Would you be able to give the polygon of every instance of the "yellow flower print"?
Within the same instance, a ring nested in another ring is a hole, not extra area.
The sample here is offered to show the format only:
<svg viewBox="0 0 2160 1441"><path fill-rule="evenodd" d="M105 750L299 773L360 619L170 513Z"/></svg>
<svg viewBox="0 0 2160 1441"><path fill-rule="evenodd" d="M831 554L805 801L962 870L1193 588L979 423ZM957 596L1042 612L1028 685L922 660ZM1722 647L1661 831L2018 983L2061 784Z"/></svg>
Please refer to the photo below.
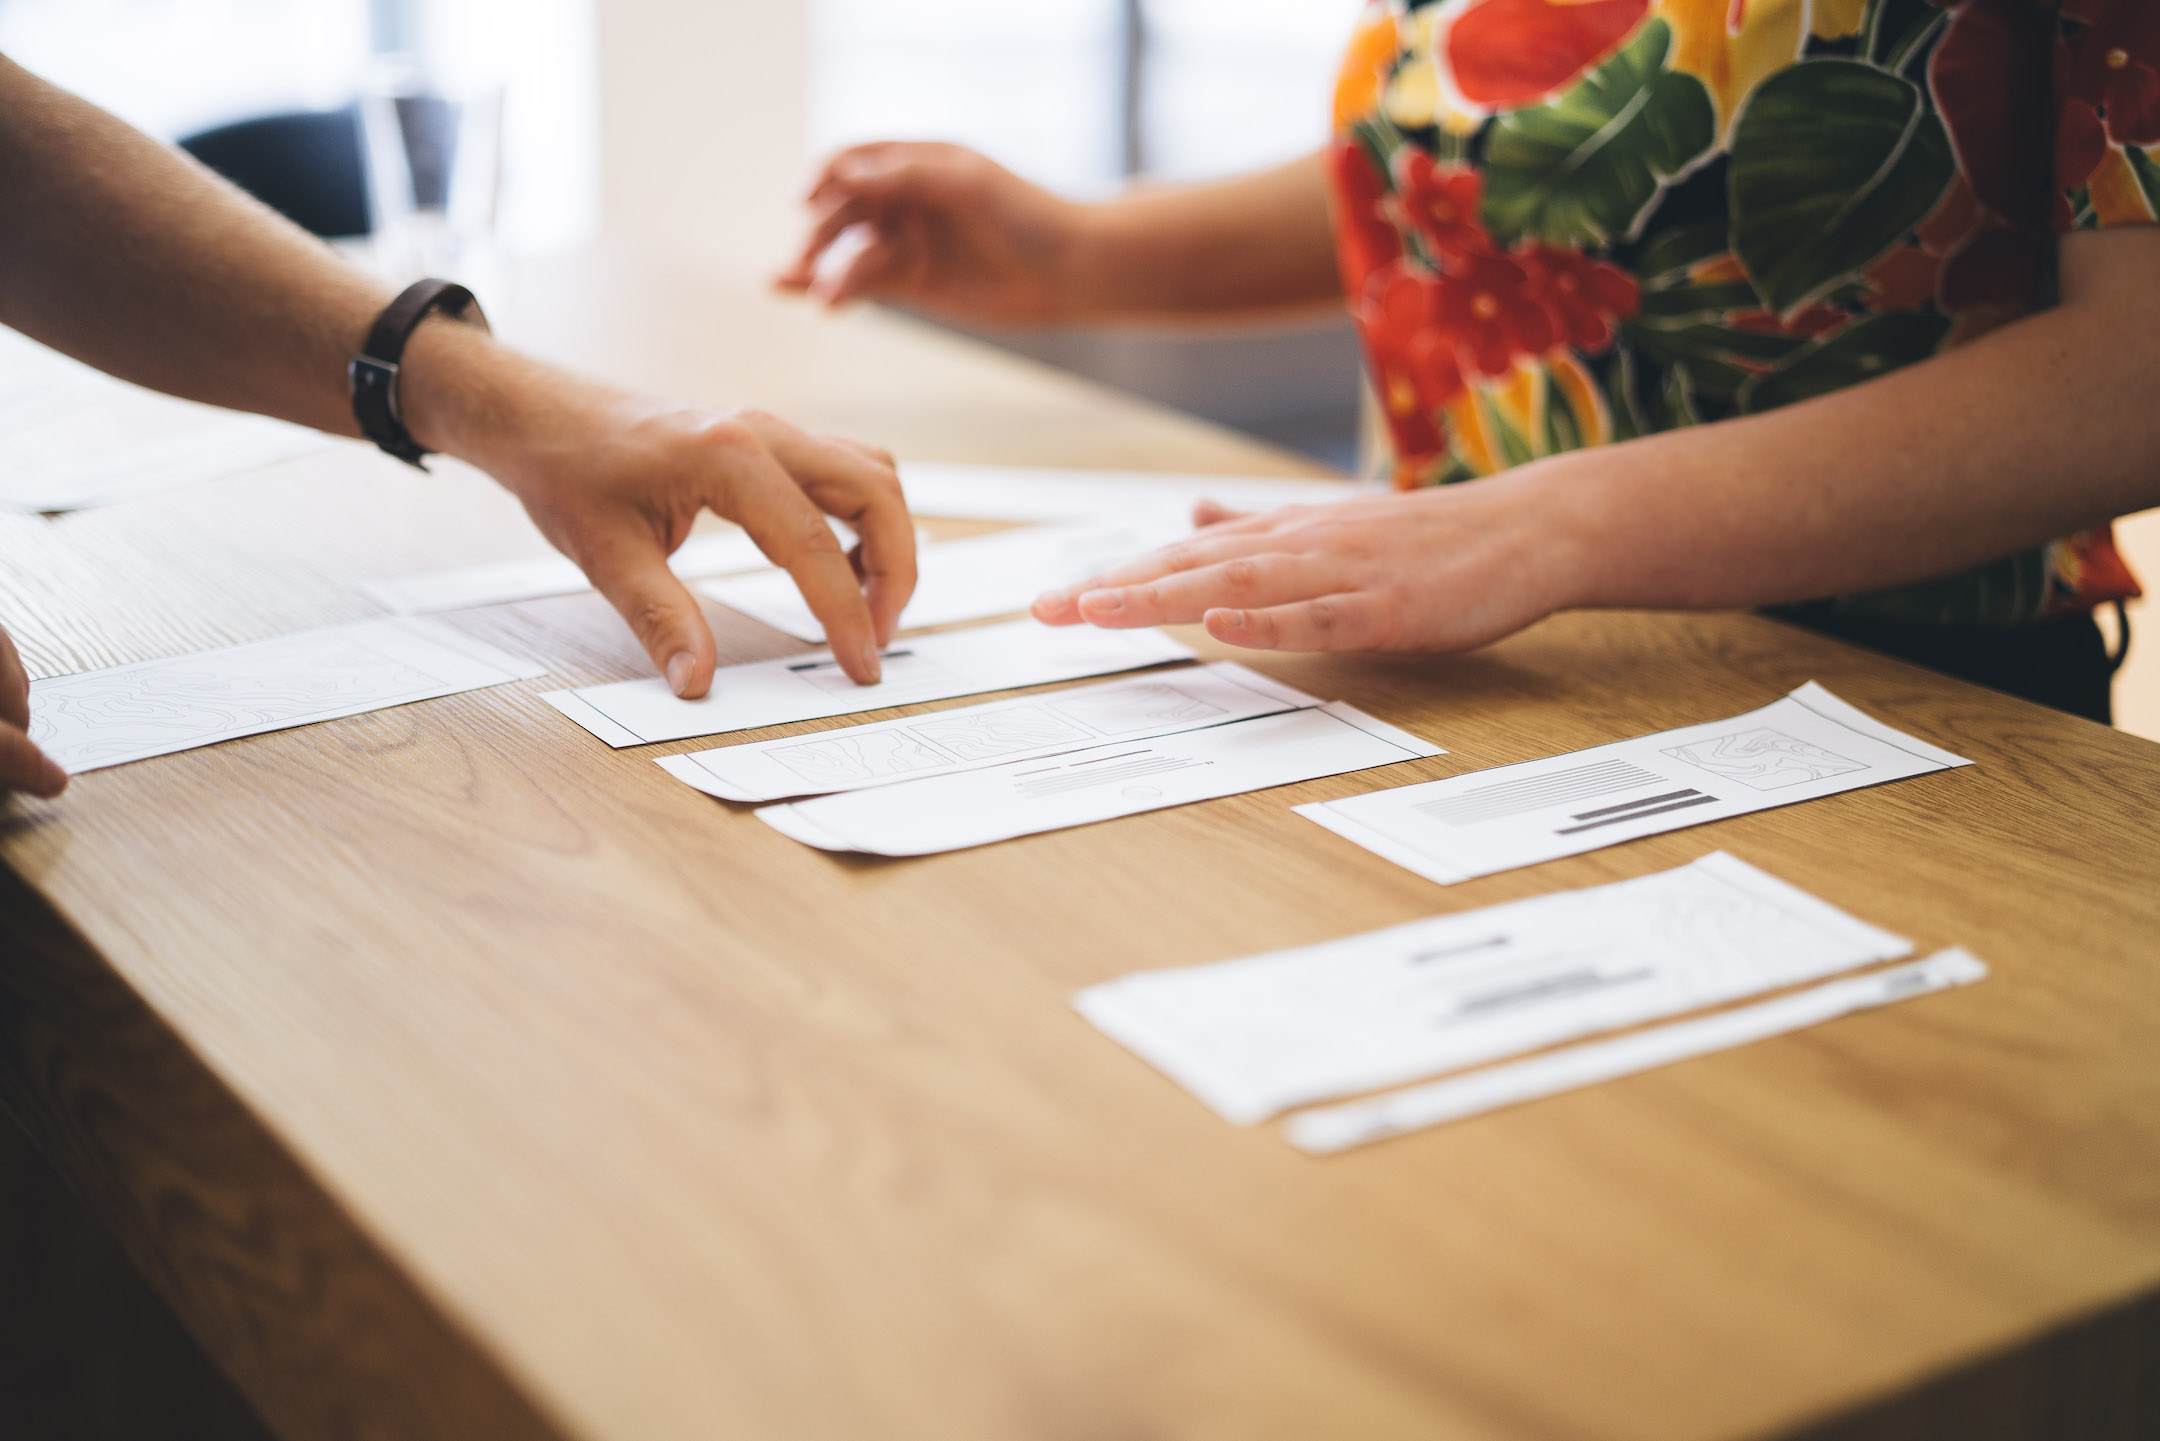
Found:
<svg viewBox="0 0 2160 1441"><path fill-rule="evenodd" d="M1659 0L1656 12L1673 28L1670 68L1696 76L1708 89L1715 104L1721 144L1742 100L1767 76L1792 64L1799 57L1808 30L1808 0ZM1830 18L1841 21L1843 9L1864 7L1864 0L1818 0L1818 5L1836 13Z"/></svg>
<svg viewBox="0 0 2160 1441"><path fill-rule="evenodd" d="M1811 23L1812 32L1817 37L1826 40L1842 38L1858 34L1864 23L1869 0L1813 0Z"/></svg>

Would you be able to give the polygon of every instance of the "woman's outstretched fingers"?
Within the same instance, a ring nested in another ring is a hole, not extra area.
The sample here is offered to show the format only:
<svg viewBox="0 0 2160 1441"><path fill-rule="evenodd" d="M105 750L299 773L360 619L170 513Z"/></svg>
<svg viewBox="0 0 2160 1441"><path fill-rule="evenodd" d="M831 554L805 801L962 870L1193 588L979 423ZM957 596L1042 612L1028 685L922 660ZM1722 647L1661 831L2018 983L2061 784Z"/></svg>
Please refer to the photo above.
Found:
<svg viewBox="0 0 2160 1441"><path fill-rule="evenodd" d="M1303 651L1388 649L1391 641L1391 623L1387 607L1370 592L1334 595L1261 609L1211 608L1202 619L1208 634L1225 643L1247 648Z"/></svg>

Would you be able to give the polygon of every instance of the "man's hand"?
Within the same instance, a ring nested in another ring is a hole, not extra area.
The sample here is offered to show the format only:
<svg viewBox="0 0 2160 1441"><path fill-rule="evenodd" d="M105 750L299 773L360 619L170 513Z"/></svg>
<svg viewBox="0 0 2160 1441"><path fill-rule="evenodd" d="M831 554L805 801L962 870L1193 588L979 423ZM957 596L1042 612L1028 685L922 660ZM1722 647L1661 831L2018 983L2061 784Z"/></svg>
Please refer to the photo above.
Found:
<svg viewBox="0 0 2160 1441"><path fill-rule="evenodd" d="M891 456L852 442L811 435L763 412L687 406L631 395L528 359L453 321L430 320L409 343L400 384L408 426L423 445L462 457L488 471L518 496L542 533L577 564L624 617L677 694L692 699L708 692L716 662L714 642L696 602L665 562L706 509L741 525L770 560L788 570L821 623L840 667L861 685L880 679L880 656L915 585L914 535ZM859 544L844 552L825 519L829 514L854 529Z"/></svg>
<svg viewBox="0 0 2160 1441"><path fill-rule="evenodd" d="M4 629L0 629L0 793L18 789L47 799L61 794L68 782L66 771L45 756L26 735L29 721L29 682L16 649Z"/></svg>
<svg viewBox="0 0 2160 1441"><path fill-rule="evenodd" d="M838 306L859 299L904 301L960 316L995 321L1035 321L1056 318L1065 303L1070 257L1085 208L1050 194L971 150L944 143L884 142L848 148L828 161L807 198L814 222L796 260L775 279L775 285ZM821 277L818 262L843 234L853 231L863 245Z"/></svg>
<svg viewBox="0 0 2160 1441"><path fill-rule="evenodd" d="M1460 486L1244 515L1205 503L1198 509L1195 536L1036 600L1033 615L1053 626L1087 622L1110 629L1199 622L1224 643L1260 649L1444 651L1483 645L1573 602L1565 533L1531 486L1505 476Z"/></svg>

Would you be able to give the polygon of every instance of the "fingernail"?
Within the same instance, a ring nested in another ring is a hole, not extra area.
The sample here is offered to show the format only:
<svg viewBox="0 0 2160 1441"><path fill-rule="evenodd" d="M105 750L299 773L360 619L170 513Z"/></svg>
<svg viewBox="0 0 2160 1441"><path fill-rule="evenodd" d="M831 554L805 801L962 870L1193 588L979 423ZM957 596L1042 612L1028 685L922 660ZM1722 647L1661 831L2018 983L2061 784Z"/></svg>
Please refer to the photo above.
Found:
<svg viewBox="0 0 2160 1441"><path fill-rule="evenodd" d="M862 648L862 655L869 683L878 683L882 677L882 667L879 649L874 642L865 642Z"/></svg>
<svg viewBox="0 0 2160 1441"><path fill-rule="evenodd" d="M1215 612L1214 616L1222 626L1233 629L1241 629L1246 627L1248 618L1246 610L1221 609Z"/></svg>
<svg viewBox="0 0 2160 1441"><path fill-rule="evenodd" d="M691 652L681 651L673 655L666 664L665 671L671 689L679 696L684 695L695 667L695 658Z"/></svg>
<svg viewBox="0 0 2160 1441"><path fill-rule="evenodd" d="M1051 590L1040 593L1032 602L1031 609L1044 608L1055 608L1067 599L1066 592L1059 590Z"/></svg>
<svg viewBox="0 0 2160 1441"><path fill-rule="evenodd" d="M1099 590L1085 593L1080 599L1081 605L1085 608L1101 612L1122 610L1124 602L1120 592L1113 590Z"/></svg>

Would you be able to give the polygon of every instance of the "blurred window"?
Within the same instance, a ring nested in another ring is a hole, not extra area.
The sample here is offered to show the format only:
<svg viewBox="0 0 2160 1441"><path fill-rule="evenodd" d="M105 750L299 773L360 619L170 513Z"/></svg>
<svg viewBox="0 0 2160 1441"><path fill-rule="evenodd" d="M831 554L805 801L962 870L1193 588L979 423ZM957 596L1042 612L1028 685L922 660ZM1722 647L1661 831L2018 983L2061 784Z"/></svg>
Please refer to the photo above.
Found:
<svg viewBox="0 0 2160 1441"><path fill-rule="evenodd" d="M945 0L812 0L811 141L820 153L868 139L947 139L977 148L1032 179L1071 194L1103 194L1135 174L1185 180L1264 167L1313 149L1328 136L1331 83L1361 0Z"/></svg>
<svg viewBox="0 0 2160 1441"><path fill-rule="evenodd" d="M590 236L598 220L597 100L591 0L0 0L0 53L166 141L225 122L281 111L336 108L354 97L378 36L390 32L504 85L500 234L506 249L529 252L565 248Z"/></svg>

